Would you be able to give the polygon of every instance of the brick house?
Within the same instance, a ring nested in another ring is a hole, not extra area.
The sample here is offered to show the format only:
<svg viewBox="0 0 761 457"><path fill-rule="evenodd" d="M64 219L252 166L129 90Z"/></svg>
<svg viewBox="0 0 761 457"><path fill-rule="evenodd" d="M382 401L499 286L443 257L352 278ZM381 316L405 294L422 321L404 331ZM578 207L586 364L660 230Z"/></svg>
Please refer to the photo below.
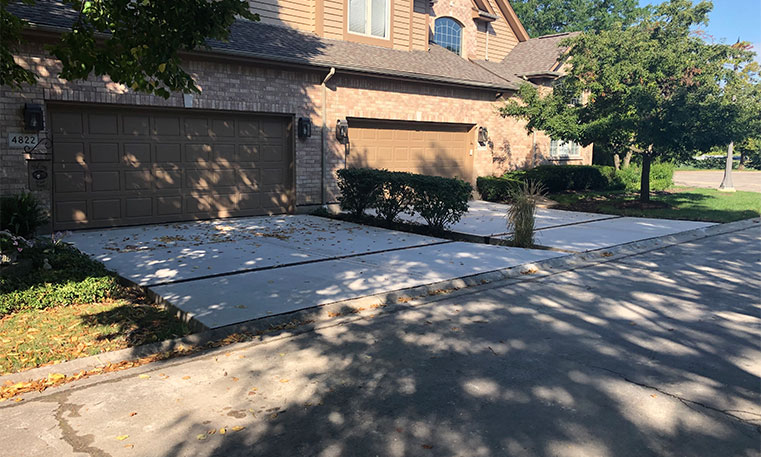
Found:
<svg viewBox="0 0 761 457"><path fill-rule="evenodd" d="M230 42L210 42L210 49L186 55L186 67L202 90L191 98L178 93L168 99L136 93L103 77L70 83L57 77L59 63L42 49L70 25L74 15L59 3L39 0L35 5L14 5L14 11L32 24L16 60L38 74L38 84L20 89L0 88L0 193L5 194L31 189L49 206L54 230L139 224L217 217L295 212L336 201L336 169L359 165L459 177L473 182L477 176L498 175L507 170L544 163L590 164L591 149L556 142L539 133L528 135L521 122L500 117L496 110L525 81L546 86L559 76L562 35L530 39L506 0L251 0L251 9L261 15L261 22L238 21L232 28ZM25 128L24 111L41 107L45 122L34 154L26 154L15 141L36 136ZM338 141L336 131L339 120L348 124L348 142ZM311 124L311 135L300 135L299 125Z"/></svg>

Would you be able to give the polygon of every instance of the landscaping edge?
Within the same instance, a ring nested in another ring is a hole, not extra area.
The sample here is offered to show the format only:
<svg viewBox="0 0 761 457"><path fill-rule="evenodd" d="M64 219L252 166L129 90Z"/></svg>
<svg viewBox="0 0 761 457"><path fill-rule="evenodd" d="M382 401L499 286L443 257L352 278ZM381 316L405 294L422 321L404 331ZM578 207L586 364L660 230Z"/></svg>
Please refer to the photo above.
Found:
<svg viewBox="0 0 761 457"><path fill-rule="evenodd" d="M179 338L105 353L1 376L0 384L23 382L45 378L52 373L68 376L121 362L130 361L183 348L197 348L218 341L235 334L256 334L256 339L241 344L256 345L330 326L342 324L359 319L374 317L380 313L390 313L408 309L462 293L470 293L469 288L500 282L500 286L529 279L535 280L564 272L624 258L684 243L761 226L761 217L746 220L700 228L684 232L581 253L577 253L517 266L419 286L316 306L288 313L270 316L229 326L204 331ZM141 287L151 299L160 300L157 295L146 288ZM159 303L177 309L161 298Z"/></svg>

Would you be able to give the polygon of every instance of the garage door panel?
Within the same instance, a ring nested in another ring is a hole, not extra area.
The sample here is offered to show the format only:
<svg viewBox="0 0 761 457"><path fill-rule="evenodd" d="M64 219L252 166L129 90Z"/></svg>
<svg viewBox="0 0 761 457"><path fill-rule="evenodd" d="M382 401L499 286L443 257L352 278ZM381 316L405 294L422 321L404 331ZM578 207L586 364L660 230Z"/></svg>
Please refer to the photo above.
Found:
<svg viewBox="0 0 761 457"><path fill-rule="evenodd" d="M62 229L177 221L204 218L288 212L292 210L294 197L289 122L286 118L240 113L188 113L181 110L116 108L92 106L50 106L53 133L54 229Z"/></svg>
<svg viewBox="0 0 761 457"><path fill-rule="evenodd" d="M91 174L91 192L97 192L118 191L121 189L120 182L120 175L119 171L93 171Z"/></svg>
<svg viewBox="0 0 761 457"><path fill-rule="evenodd" d="M435 124L401 121L383 121L364 119L349 119L350 156L349 165L360 166L451 177L458 177L472 181L473 158L470 154L470 126L457 124Z"/></svg>

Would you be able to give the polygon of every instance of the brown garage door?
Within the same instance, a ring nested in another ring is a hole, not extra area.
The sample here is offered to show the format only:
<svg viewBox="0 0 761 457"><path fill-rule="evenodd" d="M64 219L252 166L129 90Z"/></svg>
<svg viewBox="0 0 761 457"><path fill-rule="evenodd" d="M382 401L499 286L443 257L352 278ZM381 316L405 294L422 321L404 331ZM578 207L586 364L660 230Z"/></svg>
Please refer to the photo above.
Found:
<svg viewBox="0 0 761 457"><path fill-rule="evenodd" d="M467 181L472 181L473 159L470 133L472 126L459 124L436 124L416 122L384 121L360 119L349 119L349 132L350 148L347 162L350 167L366 167L410 172L447 177L458 177Z"/></svg>
<svg viewBox="0 0 761 457"><path fill-rule="evenodd" d="M289 118L231 113L61 105L50 108L53 143L53 220L56 229L85 228L291 212L293 208L293 165Z"/></svg>

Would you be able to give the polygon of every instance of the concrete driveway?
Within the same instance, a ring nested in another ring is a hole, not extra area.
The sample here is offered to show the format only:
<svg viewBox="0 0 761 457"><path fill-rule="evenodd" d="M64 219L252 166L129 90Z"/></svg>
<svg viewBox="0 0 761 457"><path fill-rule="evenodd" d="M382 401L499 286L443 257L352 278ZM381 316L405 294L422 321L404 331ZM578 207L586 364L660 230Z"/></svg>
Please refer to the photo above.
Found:
<svg viewBox="0 0 761 457"><path fill-rule="evenodd" d="M722 182L724 171L713 170L695 171L681 171L677 170L674 174L674 185L679 186L709 188L717 189ZM761 192L761 171L732 171L732 177L733 183L736 190L744 191Z"/></svg>
<svg viewBox="0 0 761 457"><path fill-rule="evenodd" d="M206 327L215 328L259 318L286 313L325 304L490 272L563 255L557 252L532 250L449 241L305 215L256 217L74 232L67 240L120 275L149 289Z"/></svg>
<svg viewBox="0 0 761 457"><path fill-rule="evenodd" d="M528 281L495 283L433 298L427 303L410 303L395 313L349 319L296 336L278 334L265 343L248 343L94 378L24 396L24 401L0 403L0 439L7 456L125 456L186 457L301 456L338 457L364 456L573 457L758 457L761 420L761 324L759 304L761 231L756 227Z"/></svg>

